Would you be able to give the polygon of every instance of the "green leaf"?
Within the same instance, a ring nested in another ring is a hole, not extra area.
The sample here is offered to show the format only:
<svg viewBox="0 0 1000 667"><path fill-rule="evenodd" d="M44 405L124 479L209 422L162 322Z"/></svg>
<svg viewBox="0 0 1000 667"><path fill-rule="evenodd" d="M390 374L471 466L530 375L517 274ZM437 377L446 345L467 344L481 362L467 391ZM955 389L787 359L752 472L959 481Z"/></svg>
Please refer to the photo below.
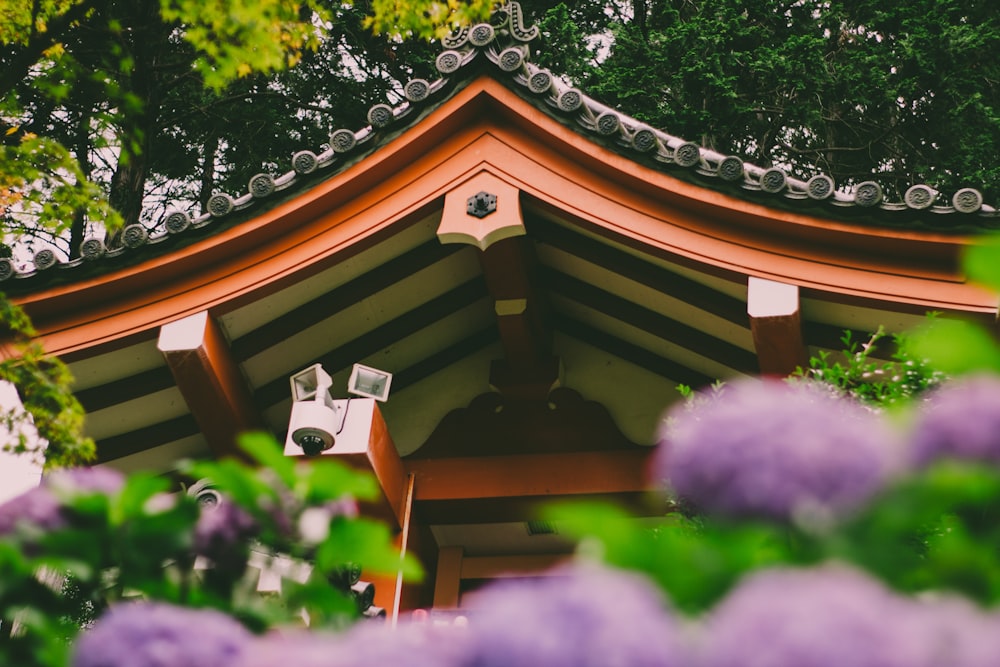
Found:
<svg viewBox="0 0 1000 667"><path fill-rule="evenodd" d="M362 500L376 500L381 492L375 477L371 473L353 469L341 462L328 457L308 463L303 474L308 490L307 502L320 503L341 498L346 495Z"/></svg>
<svg viewBox="0 0 1000 667"><path fill-rule="evenodd" d="M1000 291L1000 235L994 235L983 237L980 241L966 249L963 260L963 266L970 281L995 289Z"/></svg>
<svg viewBox="0 0 1000 667"><path fill-rule="evenodd" d="M324 572L332 572L347 563L360 563L365 570L381 574L394 575L401 569L405 578L409 580L420 580L423 575L422 569L417 561L408 554L406 558L401 559L399 548L393 544L389 528L383 523L362 518L350 519L340 517L331 522L329 535L319 546L316 553L316 567Z"/></svg>
<svg viewBox="0 0 1000 667"><path fill-rule="evenodd" d="M294 460L284 455L282 448L272 434L264 432L249 432L238 435L238 445L245 451L258 463L263 467L271 469L288 488L294 487L297 478Z"/></svg>
<svg viewBox="0 0 1000 667"><path fill-rule="evenodd" d="M937 318L928 325L920 328L910 334L903 342L908 354L917 359L923 359L933 368L949 375L958 375L986 371L1000 372L1000 348L990 333L975 324L965 321Z"/></svg>

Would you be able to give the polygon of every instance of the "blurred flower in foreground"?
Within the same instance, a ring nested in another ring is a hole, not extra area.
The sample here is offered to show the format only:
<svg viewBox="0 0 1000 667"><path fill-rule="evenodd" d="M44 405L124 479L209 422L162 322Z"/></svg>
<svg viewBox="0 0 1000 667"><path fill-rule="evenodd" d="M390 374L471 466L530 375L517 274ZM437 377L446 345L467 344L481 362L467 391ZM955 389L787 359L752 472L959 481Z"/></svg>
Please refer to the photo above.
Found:
<svg viewBox="0 0 1000 667"><path fill-rule="evenodd" d="M889 592L880 582L845 566L829 566L799 570L763 570L750 575L718 605L707 620L699 667L907 667L930 667L927 641L920 635L923 628L913 611L913 602ZM952 664L947 660L937 664Z"/></svg>
<svg viewBox="0 0 1000 667"><path fill-rule="evenodd" d="M670 411L653 464L653 475L699 511L734 517L766 517L785 521L804 516L839 515L861 505L879 490L898 465L898 448L894 435L879 415L814 383L791 383L775 380L743 380L726 385L712 397L696 397L693 406L685 404Z"/></svg>
<svg viewBox="0 0 1000 667"><path fill-rule="evenodd" d="M408 667L451 667L458 664L457 657L464 633L458 628L442 628L410 623L402 623L394 629L385 623L372 621L357 624L343 634L294 632L285 634L275 633L256 640L248 647L243 656L233 667L273 667L292 664L296 667L366 667L400 665Z"/></svg>
<svg viewBox="0 0 1000 667"><path fill-rule="evenodd" d="M992 375L977 375L951 381L936 389L924 403L919 404L919 410L913 428L912 442L914 463L920 467L943 458L953 458L1000 464L1000 378Z"/></svg>
<svg viewBox="0 0 1000 667"><path fill-rule="evenodd" d="M28 526L44 530L53 530L65 526L68 520L66 500L75 495L82 495L94 493L111 494L118 492L124 484L124 477L116 471L103 468L60 469L44 477L39 486L11 499L0 506L0 536L13 532L18 525Z"/></svg>
<svg viewBox="0 0 1000 667"><path fill-rule="evenodd" d="M77 641L71 667L232 667L249 642L252 635L231 617L213 610L198 610L155 603L138 602L121 604L114 607Z"/></svg>
<svg viewBox="0 0 1000 667"><path fill-rule="evenodd" d="M224 500L216 506L202 507L200 515L194 530L194 551L198 555L207 557L219 567L245 566L247 557L247 540L257 533L258 525L251 515L239 506L228 500Z"/></svg>
<svg viewBox="0 0 1000 667"><path fill-rule="evenodd" d="M946 596L941 598L921 599L916 605L915 610L921 623L919 635L913 640L922 642L927 652L928 660L925 664L931 666L946 665L950 667L995 667L1000 664L1000 617L995 613L987 613L967 599L956 596Z"/></svg>
<svg viewBox="0 0 1000 667"><path fill-rule="evenodd" d="M592 566L576 566L541 578L501 581L469 597L469 649L461 664L468 667L678 667L689 664L681 623L667 609L652 583L638 575Z"/></svg>

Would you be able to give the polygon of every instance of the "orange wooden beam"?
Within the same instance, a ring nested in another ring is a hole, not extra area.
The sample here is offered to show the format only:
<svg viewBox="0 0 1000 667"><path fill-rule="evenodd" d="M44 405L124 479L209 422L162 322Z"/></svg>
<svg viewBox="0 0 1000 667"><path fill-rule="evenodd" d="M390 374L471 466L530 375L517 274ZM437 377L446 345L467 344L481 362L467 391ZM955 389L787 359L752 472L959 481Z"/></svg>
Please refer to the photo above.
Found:
<svg viewBox="0 0 1000 667"><path fill-rule="evenodd" d="M442 547L438 554L433 604L435 608L457 608L460 601L460 593L462 564L464 555L462 547L458 546Z"/></svg>
<svg viewBox="0 0 1000 667"><path fill-rule="evenodd" d="M236 444L236 436L243 431L262 428L263 422L252 401L250 392L238 367L230 352L226 339L216 322L206 310L161 326L158 346L163 354L178 387L207 442L216 456L241 456Z"/></svg>
<svg viewBox="0 0 1000 667"><path fill-rule="evenodd" d="M786 376L795 372L797 368L807 368L809 356L803 337L799 303L799 291L797 286L751 277L748 283L748 299L747 310L761 374L779 376Z"/></svg>
<svg viewBox="0 0 1000 667"><path fill-rule="evenodd" d="M415 501L471 500L478 499L627 493L642 492L649 488L646 479L647 463L652 450L645 449L479 457L460 457L404 461L407 471L416 475Z"/></svg>
<svg viewBox="0 0 1000 667"><path fill-rule="evenodd" d="M461 562L461 579L492 579L543 575L549 570L570 559L572 555L564 554L528 554L520 555L464 557Z"/></svg>

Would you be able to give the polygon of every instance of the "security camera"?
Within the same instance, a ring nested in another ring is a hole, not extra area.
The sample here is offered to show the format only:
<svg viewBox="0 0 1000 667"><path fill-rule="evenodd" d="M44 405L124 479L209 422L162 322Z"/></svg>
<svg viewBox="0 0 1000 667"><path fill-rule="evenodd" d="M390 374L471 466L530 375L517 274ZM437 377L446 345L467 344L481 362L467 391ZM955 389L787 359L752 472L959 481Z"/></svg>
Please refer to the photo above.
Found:
<svg viewBox="0 0 1000 667"><path fill-rule="evenodd" d="M214 488L212 488L212 482L207 479L200 479L185 490L188 495L194 497L199 507L204 511L211 511L217 508L222 502L222 495Z"/></svg>
<svg viewBox="0 0 1000 667"><path fill-rule="evenodd" d="M334 403L330 393L332 379L323 369L320 364L316 364L290 377L293 401L289 425L288 440L300 448L305 456L312 457L320 455L334 446L336 434L340 430L339 409Z"/></svg>

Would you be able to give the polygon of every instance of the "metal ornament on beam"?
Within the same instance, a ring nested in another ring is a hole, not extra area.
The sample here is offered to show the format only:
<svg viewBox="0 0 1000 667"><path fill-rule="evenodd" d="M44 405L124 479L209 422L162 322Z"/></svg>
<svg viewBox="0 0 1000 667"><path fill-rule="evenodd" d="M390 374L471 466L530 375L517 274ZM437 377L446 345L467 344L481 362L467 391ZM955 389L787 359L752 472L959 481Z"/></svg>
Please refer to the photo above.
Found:
<svg viewBox="0 0 1000 667"><path fill-rule="evenodd" d="M443 243L459 243L472 245L483 251L498 241L526 234L520 204L520 190L485 168L453 188L446 194L442 218L437 231L438 239Z"/></svg>

